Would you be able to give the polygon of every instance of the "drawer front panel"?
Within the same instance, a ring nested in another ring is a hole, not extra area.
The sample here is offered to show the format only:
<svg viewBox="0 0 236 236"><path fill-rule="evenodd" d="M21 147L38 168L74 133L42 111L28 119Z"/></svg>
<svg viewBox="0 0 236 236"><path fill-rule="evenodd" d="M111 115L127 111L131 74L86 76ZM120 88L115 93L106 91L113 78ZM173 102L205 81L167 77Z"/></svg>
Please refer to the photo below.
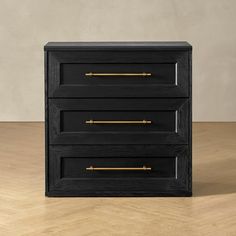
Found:
<svg viewBox="0 0 236 236"><path fill-rule="evenodd" d="M120 157L116 158L112 157L94 157L90 158L84 157L63 157L61 161L61 177L64 178L122 178L152 177L165 178L175 178L176 174L175 168L176 162L176 157L169 157L165 158L157 157L158 158L136 157L131 158L129 157Z"/></svg>
<svg viewBox="0 0 236 236"><path fill-rule="evenodd" d="M188 70L189 64L189 53L186 51L155 51L151 52L139 51L136 52L132 51L99 51L75 51L71 52L63 51L48 53L48 60L49 66L48 75L49 97L73 97L77 98L84 97L122 97L189 97L189 79L190 75Z"/></svg>
<svg viewBox="0 0 236 236"><path fill-rule="evenodd" d="M98 111L61 111L61 132L119 132L134 132L157 131L175 132L176 115L176 111L129 111ZM107 123L112 121L118 122L120 121L121 123ZM142 121L148 121L152 122L146 124ZM122 123L126 120L131 123ZM132 121L136 122L138 121L141 123L133 123L132 125ZM98 123L102 121L103 123Z"/></svg>
<svg viewBox="0 0 236 236"><path fill-rule="evenodd" d="M49 120L50 118L49 129L50 143L53 144L160 144L184 144L188 143L188 129L189 115L188 111L189 107L189 103L188 99L146 99L142 100L134 99L123 100L117 99L50 99L49 104Z"/></svg>
<svg viewBox="0 0 236 236"><path fill-rule="evenodd" d="M176 71L176 63L142 64L133 64L129 63L125 64L101 64L81 64L77 63L73 64L66 63L62 63L60 69L61 69L60 78L60 84L65 85L97 85L102 84L106 85L133 84L139 85L158 84L175 85L177 76Z"/></svg>
<svg viewBox="0 0 236 236"><path fill-rule="evenodd" d="M53 196L61 193L62 190L64 195L89 195L94 196L98 194L107 195L131 195L137 193L144 194L148 191L150 195L158 193L174 193L179 191L186 192L190 190L191 186L191 177L188 172L190 163L188 162L189 152L187 146L176 145L142 146L88 146L51 146L49 164L50 168L49 175L49 190Z"/></svg>

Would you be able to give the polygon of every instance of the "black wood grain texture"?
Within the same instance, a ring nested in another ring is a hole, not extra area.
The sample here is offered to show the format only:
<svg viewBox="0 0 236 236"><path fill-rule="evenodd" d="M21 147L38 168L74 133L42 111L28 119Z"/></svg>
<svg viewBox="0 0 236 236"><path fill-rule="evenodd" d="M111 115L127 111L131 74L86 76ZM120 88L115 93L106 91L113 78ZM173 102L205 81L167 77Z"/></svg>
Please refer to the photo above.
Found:
<svg viewBox="0 0 236 236"><path fill-rule="evenodd" d="M49 124L48 117L49 119L48 110L48 71L48 54L45 50L44 55L44 92L44 96L45 116L45 136L44 134L45 140L45 192L48 192L49 190L49 151Z"/></svg>
<svg viewBox="0 0 236 236"><path fill-rule="evenodd" d="M81 146L50 146L50 158L49 163L50 169L49 180L50 186L47 195L50 196L153 196L157 195L176 196L188 196L192 194L189 190L188 165L188 157L189 153L188 146L182 145L161 145L157 146L149 145L131 145L121 146L117 145L113 146L108 145L102 146L94 146L85 145ZM81 170L87 165L101 166L102 165L119 167L121 163L128 166L133 165L140 165L144 164L153 166L153 171L136 174L131 171L125 174L124 173L102 172L98 178L99 173L86 173ZM166 175L159 173L161 166ZM104 161L109 159L109 162ZM65 165L65 159L67 162Z"/></svg>
<svg viewBox="0 0 236 236"><path fill-rule="evenodd" d="M45 184L46 196L192 196L192 46L186 42L50 42L45 47ZM84 168L89 165L118 167L122 165L129 167L134 166L152 165L152 172L99 172L87 173ZM152 126L108 125L87 126L83 123L86 119L103 120L134 120L152 120ZM86 72L129 73L151 72L150 77L85 77Z"/></svg>
<svg viewBox="0 0 236 236"><path fill-rule="evenodd" d="M112 51L57 51L49 52L49 67L50 67L48 83L49 89L49 97L78 97L98 97L102 98L111 97L188 97L189 93L188 66L188 51L140 51L136 52L126 51L116 51L115 49ZM114 77L110 76L106 77L89 77L85 76L85 72L102 72L106 73L110 72L119 73L125 72L136 73L149 72L153 75L149 77ZM67 71L69 66L70 72Z"/></svg>
<svg viewBox="0 0 236 236"><path fill-rule="evenodd" d="M50 137L50 144L188 144L188 99L113 99L49 99ZM153 123L144 125L142 124L114 124L98 125L85 124L85 120L97 120L149 120Z"/></svg>
<svg viewBox="0 0 236 236"><path fill-rule="evenodd" d="M188 188L192 193L192 49L189 53L189 71L188 69L189 77L188 75L189 83L189 105L188 103L189 108L188 117L189 117L187 125L188 125L189 133L188 137L189 141L188 140L189 150L189 154L187 158L188 160Z"/></svg>

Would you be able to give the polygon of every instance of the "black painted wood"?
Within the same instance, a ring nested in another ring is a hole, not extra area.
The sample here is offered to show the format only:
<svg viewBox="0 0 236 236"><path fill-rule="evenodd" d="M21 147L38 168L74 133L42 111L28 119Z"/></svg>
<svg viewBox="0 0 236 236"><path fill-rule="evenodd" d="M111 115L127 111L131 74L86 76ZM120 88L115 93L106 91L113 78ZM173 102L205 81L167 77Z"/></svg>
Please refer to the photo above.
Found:
<svg viewBox="0 0 236 236"><path fill-rule="evenodd" d="M172 63L151 63L147 64L137 63L136 64L132 63L105 63L62 63L60 66L60 85L79 86L85 85L89 86L98 85L102 86L103 85L121 85L123 86L132 84L139 85L157 85L155 84L164 85L175 85L177 75L176 72L176 62ZM140 73L147 72L152 74L148 77L132 76L114 76L116 77L108 76L86 76L86 72L87 73L92 71L98 73L131 73Z"/></svg>
<svg viewBox="0 0 236 236"><path fill-rule="evenodd" d="M162 41L156 42L157 41L141 42L131 42L133 41L127 42L128 41L124 42L48 42L43 49L52 51L55 50L73 50L71 51L78 50L83 50L87 51L92 50L125 50L133 50L138 51L143 50L147 51L160 50L167 50L165 51L172 50L191 50L192 46L187 42L183 41L174 41L166 42L168 41L160 42Z"/></svg>
<svg viewBox="0 0 236 236"><path fill-rule="evenodd" d="M134 52L130 51L116 51L114 47L114 51L49 51L49 78L48 82L49 90L49 97L98 97L102 98L109 97L187 97L189 94L188 66L188 51L138 51ZM146 77L114 77L110 76L105 78L103 77L87 77L83 74L87 72L102 72L107 73L113 71L113 73L118 72L127 72L130 67L130 73L135 73L150 72L154 76ZM73 68L68 73L68 67Z"/></svg>
<svg viewBox="0 0 236 236"><path fill-rule="evenodd" d="M176 99L101 99L50 99L49 103L50 135L50 144L188 144L188 99L181 99ZM103 125L99 124L93 125L89 124L85 124L85 120L97 120L151 120L152 124L111 124Z"/></svg>
<svg viewBox="0 0 236 236"><path fill-rule="evenodd" d="M49 164L48 166L49 160L49 132L48 109L48 54L45 50L44 55L44 95L45 113L45 191L46 193L49 192Z"/></svg>
<svg viewBox="0 0 236 236"><path fill-rule="evenodd" d="M65 179L76 178L80 179L89 178L99 179L100 178L158 178L176 178L176 166L177 160L174 156L162 158L163 157L150 158L145 156L141 157L120 157L114 158L114 156L108 157L102 157L98 156L89 158L85 157L61 157L61 163L60 168L61 178ZM141 170L127 170L123 169L114 171L115 170L88 170L87 168L91 167L96 168L141 168ZM142 170L143 166L152 169L148 170Z"/></svg>
<svg viewBox="0 0 236 236"><path fill-rule="evenodd" d="M49 163L50 169L50 183L49 192L56 196L66 195L71 196L96 196L100 195L119 196L133 196L137 195L146 196L164 195L171 196L182 192L182 194L189 195L191 194L188 189L188 178L186 178L188 171L188 157L189 153L188 146L184 145L161 145L157 146L149 145L134 145L118 146L120 145L111 146L107 145L103 146L92 146L85 145L81 146L51 146ZM132 171L126 174L122 173L104 172L98 177L96 172L94 177L92 173L81 173L86 166L93 165L100 166L102 165L119 167L121 163L129 167L133 165L139 166L144 164L149 165L154 169L152 171L141 173L132 173ZM69 166L65 167L65 159L68 163L69 158L71 162ZM63 173L67 167L67 174ZM162 175L160 171L166 172ZM109 159L109 162L104 161ZM70 168L70 175L68 172ZM169 176L162 176L165 174Z"/></svg>
<svg viewBox="0 0 236 236"><path fill-rule="evenodd" d="M192 69L192 46L185 42L98 42L64 43L55 42L45 45L45 154L46 196L192 196L192 130L191 126L192 116ZM152 125L87 125L83 122L88 119L101 120L152 120ZM139 172L131 171L116 171L88 172L84 169L90 165L101 167L138 167L143 165L152 166L152 171ZM83 76L88 72L132 73L149 72L153 75L147 78L133 77L88 77Z"/></svg>

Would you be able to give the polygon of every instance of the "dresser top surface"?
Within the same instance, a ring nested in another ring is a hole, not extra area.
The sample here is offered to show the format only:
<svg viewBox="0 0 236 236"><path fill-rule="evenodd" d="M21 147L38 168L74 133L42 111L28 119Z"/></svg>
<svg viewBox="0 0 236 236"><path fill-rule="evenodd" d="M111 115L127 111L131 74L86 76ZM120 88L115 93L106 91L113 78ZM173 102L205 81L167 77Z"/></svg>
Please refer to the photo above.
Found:
<svg viewBox="0 0 236 236"><path fill-rule="evenodd" d="M99 50L191 50L192 46L187 42L183 41L162 41L164 42L159 41L155 41L135 42L128 41L126 42L48 42L44 47L45 50Z"/></svg>

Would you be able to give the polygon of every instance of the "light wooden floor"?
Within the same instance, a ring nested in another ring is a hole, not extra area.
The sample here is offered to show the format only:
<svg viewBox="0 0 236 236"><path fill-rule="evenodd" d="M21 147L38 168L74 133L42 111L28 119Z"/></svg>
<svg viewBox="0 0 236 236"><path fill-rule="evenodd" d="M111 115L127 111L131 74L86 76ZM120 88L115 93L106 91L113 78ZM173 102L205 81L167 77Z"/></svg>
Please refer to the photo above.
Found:
<svg viewBox="0 0 236 236"><path fill-rule="evenodd" d="M194 196L190 198L45 198L44 193L44 132L42 123L0 123L0 236L37 235L77 236L84 235L108 236L119 235L131 236L136 235L154 236L165 235L169 236L188 235L217 235L221 236L228 235L236 235L236 123L195 123L193 130L193 180Z"/></svg>

